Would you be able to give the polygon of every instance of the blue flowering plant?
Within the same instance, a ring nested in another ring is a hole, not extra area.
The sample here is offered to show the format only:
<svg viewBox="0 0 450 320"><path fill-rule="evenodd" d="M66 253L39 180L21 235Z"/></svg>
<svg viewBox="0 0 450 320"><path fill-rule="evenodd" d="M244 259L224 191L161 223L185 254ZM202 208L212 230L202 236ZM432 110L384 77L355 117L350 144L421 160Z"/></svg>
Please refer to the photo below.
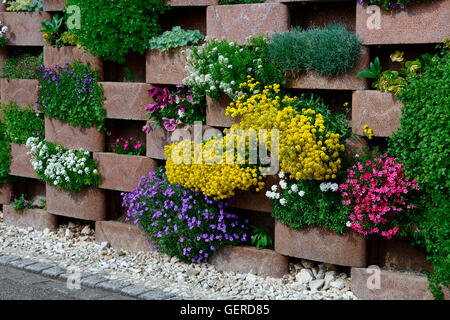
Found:
<svg viewBox="0 0 450 320"><path fill-rule="evenodd" d="M200 263L205 261L223 245L239 245L248 241L247 227L247 220L241 222L236 215L226 212L226 202L214 200L203 194L194 192L179 185L170 184L165 173L165 169L162 167L141 178L137 187L130 193L122 193L123 199L123 206L127 206L127 219L138 225L157 247L162 252L188 263Z"/></svg>
<svg viewBox="0 0 450 320"><path fill-rule="evenodd" d="M95 126L100 130L104 129L104 119L107 113L103 107L104 96L101 85L97 83L98 79L98 73L91 70L89 64L84 64L76 60L73 65L59 66L55 64L53 68L45 68L42 64L36 71L39 82L39 106L45 115L55 119L59 119L75 127L80 126L84 128Z"/></svg>

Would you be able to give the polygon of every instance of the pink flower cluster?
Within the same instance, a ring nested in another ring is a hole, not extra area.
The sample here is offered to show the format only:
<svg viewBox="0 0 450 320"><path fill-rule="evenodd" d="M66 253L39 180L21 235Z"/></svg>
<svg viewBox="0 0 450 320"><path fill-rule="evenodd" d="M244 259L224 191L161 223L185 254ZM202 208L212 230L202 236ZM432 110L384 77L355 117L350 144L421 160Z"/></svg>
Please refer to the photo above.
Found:
<svg viewBox="0 0 450 320"><path fill-rule="evenodd" d="M133 137L128 138L130 139L124 139L122 136L121 138L117 138L113 144L111 146L112 151L119 154L138 155L142 155L144 152L144 150L141 139L136 139Z"/></svg>
<svg viewBox="0 0 450 320"><path fill-rule="evenodd" d="M354 156L356 162L351 168L347 170L347 177L346 182L340 185L340 189L343 199L343 204L348 206L353 209L349 216L351 228L364 235L373 234L379 234L389 239L396 235L399 229L398 220L406 209L413 209L414 205L407 203L407 194L413 190L420 190L415 180L410 180L406 178L401 163L396 162L396 158L390 157L386 154L378 155L374 152L370 153L363 152L360 161L357 161L357 155Z"/></svg>

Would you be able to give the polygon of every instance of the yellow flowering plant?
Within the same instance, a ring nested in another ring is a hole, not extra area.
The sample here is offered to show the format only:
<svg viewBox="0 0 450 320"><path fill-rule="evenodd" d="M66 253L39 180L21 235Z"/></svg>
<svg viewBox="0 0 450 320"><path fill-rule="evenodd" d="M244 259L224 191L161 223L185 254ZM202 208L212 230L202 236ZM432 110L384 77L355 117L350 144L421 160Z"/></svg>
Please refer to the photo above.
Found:
<svg viewBox="0 0 450 320"><path fill-rule="evenodd" d="M340 115L332 115L319 98L291 97L280 94L280 86L276 84L267 86L261 91L261 85L249 76L247 81L239 86L243 92L249 92L242 95L227 107L225 114L234 117L242 116L240 125L235 125L231 129L279 129L279 157L281 170L290 174L293 179L300 180L312 179L319 180L335 179L341 165L340 153L345 150L343 143L344 139L349 135L344 116ZM270 140L270 130L268 140Z"/></svg>

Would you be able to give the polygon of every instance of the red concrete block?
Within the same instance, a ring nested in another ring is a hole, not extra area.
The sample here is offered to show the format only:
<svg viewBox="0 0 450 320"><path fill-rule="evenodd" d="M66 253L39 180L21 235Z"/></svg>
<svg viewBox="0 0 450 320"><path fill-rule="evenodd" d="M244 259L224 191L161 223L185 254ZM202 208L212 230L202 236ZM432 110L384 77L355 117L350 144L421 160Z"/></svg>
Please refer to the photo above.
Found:
<svg viewBox="0 0 450 320"><path fill-rule="evenodd" d="M47 211L53 214L76 218L85 220L100 221L106 219L106 193L104 190L95 188L89 188L76 192L71 192L59 189L51 185L46 184L46 191Z"/></svg>
<svg viewBox="0 0 450 320"><path fill-rule="evenodd" d="M46 116L45 119L45 124L46 140L50 142L63 145L66 149L83 149L92 152L100 152L104 150L105 140L105 136L104 131L98 131L96 127L84 128L71 126L58 119L52 119Z"/></svg>
<svg viewBox="0 0 450 320"><path fill-rule="evenodd" d="M243 209L246 210L271 213L273 211L273 207L272 200L266 197L266 192L270 189L273 184L278 184L279 180L278 175L271 175L266 178L265 182L265 186L262 191L256 192L253 187L250 191L238 191L234 197L232 197L229 206L233 208Z"/></svg>
<svg viewBox="0 0 450 320"><path fill-rule="evenodd" d="M69 64L71 65L76 60L80 60L83 64L89 63L92 70L96 70L98 72L100 81L104 78L104 72L103 59L101 58L95 57L90 54L86 52L84 48L79 48L75 46L66 46L57 48L50 46L44 46L43 53L44 51L44 65L49 68L53 68L55 64L62 66Z"/></svg>
<svg viewBox="0 0 450 320"><path fill-rule="evenodd" d="M289 261L288 257L279 254L272 250L264 249L256 249L255 247L243 246L231 247L233 246L227 246L220 249L207 261L218 269L226 272L249 273L265 277L269 276L276 278L280 278L288 272L288 265Z"/></svg>
<svg viewBox="0 0 450 320"><path fill-rule="evenodd" d="M152 243L146 238L141 230L136 226L131 224L113 221L97 221L95 225L95 231L96 241L100 243L106 241L107 241L114 247L121 249L133 251L150 251L152 247Z"/></svg>
<svg viewBox="0 0 450 320"><path fill-rule="evenodd" d="M287 30L290 26L290 20L289 9L285 4L277 3L260 3L256 4L226 5L211 6L207 7L207 35L213 37L220 39L224 38L230 41L235 41L239 44L245 44L247 37L259 36L263 34L272 35Z"/></svg>
<svg viewBox="0 0 450 320"><path fill-rule="evenodd" d="M8 27L7 40L7 45L18 46L44 46L43 35L40 31L42 29L41 22L47 19L51 19L51 15L46 12L2 12L0 15L0 19L4 25Z"/></svg>
<svg viewBox="0 0 450 320"><path fill-rule="evenodd" d="M6 60L9 58L9 54L7 49L5 48L0 48L0 71L1 69L2 71L6 64Z"/></svg>
<svg viewBox="0 0 450 320"><path fill-rule="evenodd" d="M345 157L350 161L355 153L357 153L361 152L364 148L368 147L368 143L366 138L360 137L355 137L351 136L345 140Z"/></svg>
<svg viewBox="0 0 450 320"><path fill-rule="evenodd" d="M135 156L123 155L112 153L96 153L93 154L94 160L98 161L98 168L102 178L102 182L99 188L129 192L136 188L141 177L148 174L148 173L157 169L158 165L157 161L147 157L141 156Z"/></svg>
<svg viewBox="0 0 450 320"><path fill-rule="evenodd" d="M66 4L66 0L43 0L43 10L46 11L52 12L57 11L62 11L64 7Z"/></svg>
<svg viewBox="0 0 450 320"><path fill-rule="evenodd" d="M405 270L420 271L432 271L432 263L426 259L425 254L414 247L407 241L402 239L393 239L389 240L385 239L379 239L376 243L375 248L371 248L371 250L376 251L377 257L376 264L384 265L388 267Z"/></svg>
<svg viewBox="0 0 450 320"><path fill-rule="evenodd" d="M26 178L40 179L36 174L32 165L30 156L27 154L29 150L26 145L22 145L13 143L11 143L11 158L10 169L9 174L13 176L28 177Z"/></svg>
<svg viewBox="0 0 450 320"><path fill-rule="evenodd" d="M409 4L403 9L392 10L388 11L376 6L367 7L367 5L357 3L356 12L356 32L364 45L389 44L404 44L435 43L442 42L444 38L450 34L450 2L434 1L431 3Z"/></svg>
<svg viewBox="0 0 450 320"><path fill-rule="evenodd" d="M375 90L365 90L361 91L354 91L352 97L352 131L359 135L363 135L363 127L367 124L373 131L374 136L390 137L394 131L396 131L400 124L402 103L396 98L394 94L386 92L382 92Z"/></svg>
<svg viewBox="0 0 450 320"><path fill-rule="evenodd" d="M2 2L4 1L0 2L0 12L6 12L6 4L5 4Z"/></svg>
<svg viewBox="0 0 450 320"><path fill-rule="evenodd" d="M8 204L11 202L10 195L10 193L13 189L13 183L5 183L1 185L0 186L0 204L4 204L2 205Z"/></svg>
<svg viewBox="0 0 450 320"><path fill-rule="evenodd" d="M223 95L223 97L219 100L214 99L206 97L207 104L206 117L206 121L207 125L211 126L222 127L230 127L235 124L239 124L241 118L239 117L234 118L230 116L226 116L225 113L226 107L233 101L227 96Z"/></svg>
<svg viewBox="0 0 450 320"><path fill-rule="evenodd" d="M366 239L352 230L341 235L337 235L334 231L325 229L321 227L312 227L300 230L294 229L276 221L275 228L275 251L284 255L339 265L346 266L364 267L367 263L367 250Z"/></svg>
<svg viewBox="0 0 450 320"><path fill-rule="evenodd" d="M146 105L154 101L148 95L147 91L153 87L150 84L138 83L108 82L101 82L105 98L103 105L107 113L106 117L113 119L142 120L147 120L148 116L145 110Z"/></svg>
<svg viewBox="0 0 450 320"><path fill-rule="evenodd" d="M396 272L384 270L380 270L380 275L379 288L369 289L369 286L376 284L374 280L374 269L368 268L351 268L351 290L359 300L435 300L428 288L429 284L426 276L416 274L400 272ZM450 297L450 290L447 288L443 288L444 296L447 301Z"/></svg>
<svg viewBox="0 0 450 320"><path fill-rule="evenodd" d="M293 76L286 87L290 88L313 89L345 90L361 90L368 89L368 79L356 77L358 73L369 68L370 61L369 60L369 49L363 46L361 50L360 58L357 64L353 70L338 76L327 77L318 75L316 71L300 72Z"/></svg>
<svg viewBox="0 0 450 320"><path fill-rule="evenodd" d="M0 84L1 104L7 104L11 101L15 102L20 106L26 107L30 104L36 107L37 106L38 96L37 89L38 91L38 81L33 79L0 79Z"/></svg>
<svg viewBox="0 0 450 320"><path fill-rule="evenodd" d="M13 225L19 227L26 228L31 227L37 230L43 230L47 228L51 230L57 229L58 224L57 220L57 216L51 214L44 210L40 209L28 209L19 211L14 209L9 205L5 205L3 208L4 218L4 223L7 225Z"/></svg>
<svg viewBox="0 0 450 320"><path fill-rule="evenodd" d="M155 159L166 160L167 158L164 154L164 147L173 143L180 141L184 139L184 135L180 137L175 135L171 132L167 131L164 127L160 126L148 134L147 133L146 146L146 156ZM186 139L188 136L192 140L194 139L194 135L198 134L196 130L201 130L201 136L205 136L215 132L220 132L219 130L203 125L201 129L195 129L194 126L186 126L180 130L186 130Z"/></svg>
<svg viewBox="0 0 450 320"><path fill-rule="evenodd" d="M162 52L159 50L146 50L146 82L154 84L182 84L182 80L187 76L187 73L184 68L185 68L186 61L184 56L181 51L185 48L177 48Z"/></svg>

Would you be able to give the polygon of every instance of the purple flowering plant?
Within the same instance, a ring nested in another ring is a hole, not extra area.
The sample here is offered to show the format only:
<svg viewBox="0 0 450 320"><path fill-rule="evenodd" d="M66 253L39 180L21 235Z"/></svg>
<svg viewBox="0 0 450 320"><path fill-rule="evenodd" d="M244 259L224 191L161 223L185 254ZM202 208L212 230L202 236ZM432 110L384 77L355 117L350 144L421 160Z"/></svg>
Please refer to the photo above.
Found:
<svg viewBox="0 0 450 320"><path fill-rule="evenodd" d="M186 87L182 85L177 85L175 90L171 90L166 87L164 88L157 86L148 90L148 94L154 101L146 106L145 110L147 111L150 121L141 129L145 132L148 133L159 126L163 126L168 131L172 131L187 124L190 125L194 123L194 121L205 121L206 113L206 107L204 103L204 97L196 94Z"/></svg>
<svg viewBox="0 0 450 320"><path fill-rule="evenodd" d="M141 178L137 187L130 193L122 193L123 199L122 205L127 207L127 219L133 221L151 240L159 250L171 256L175 256L187 263L200 263L205 261L223 245L239 245L248 241L247 230L247 220L241 222L236 215L226 212L226 202L214 200L203 194L194 192L179 185L173 185L168 182L164 167L160 168Z"/></svg>
<svg viewBox="0 0 450 320"><path fill-rule="evenodd" d="M406 5L417 3L421 3L423 2L430 3L433 1L431 0L359 0L357 1L361 4L364 2L370 5L377 5L382 7L386 10L399 9L404 9ZM444 1L446 0L441 0Z"/></svg>
<svg viewBox="0 0 450 320"><path fill-rule="evenodd" d="M16 210L20 210L19 211L32 208L33 207L31 202L26 199L24 194L23 194L18 198L14 198L14 199L11 203L11 207Z"/></svg>
<svg viewBox="0 0 450 320"><path fill-rule="evenodd" d="M98 130L104 129L104 119L107 113L103 107L104 96L101 85L97 84L98 78L98 73L91 70L89 64L84 64L79 61L75 61L72 65L60 66L55 64L53 68L46 68L42 65L36 69L37 78L39 82L39 107L45 115L55 119L59 119L75 127L79 126L85 128L96 126Z"/></svg>

